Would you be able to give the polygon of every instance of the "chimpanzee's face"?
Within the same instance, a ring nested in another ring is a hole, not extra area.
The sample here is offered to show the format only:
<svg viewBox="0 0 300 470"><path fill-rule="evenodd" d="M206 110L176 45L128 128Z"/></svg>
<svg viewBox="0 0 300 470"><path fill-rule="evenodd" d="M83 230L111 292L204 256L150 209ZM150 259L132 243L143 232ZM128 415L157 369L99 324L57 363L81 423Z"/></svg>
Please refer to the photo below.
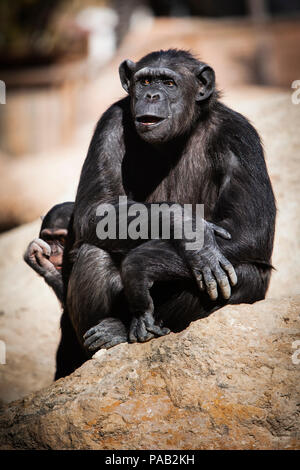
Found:
<svg viewBox="0 0 300 470"><path fill-rule="evenodd" d="M55 205L45 216L43 220L39 236L42 239L50 246L51 250L49 258L50 262L54 265L57 270L62 269L63 255L68 233L68 227L73 213L74 203L72 202L64 202L64 203Z"/></svg>
<svg viewBox="0 0 300 470"><path fill-rule="evenodd" d="M177 73L169 69L161 68L144 68L136 73L133 78L131 98L131 105L132 113L136 129L139 135L146 141L151 143L168 141L180 133L180 129L183 127L187 117L186 112L189 117L195 102L185 95L181 76Z"/></svg>
<svg viewBox="0 0 300 470"><path fill-rule="evenodd" d="M214 74L211 68L205 64L197 61L191 65L186 63L181 58L176 65L165 56L163 63L159 60L147 60L147 56L140 65L128 60L123 62L120 66L120 76L123 87L129 94L131 98L131 111L136 130L142 139L149 143L156 144L167 142L190 130L199 110L198 102L208 98L214 89Z"/></svg>
<svg viewBox="0 0 300 470"><path fill-rule="evenodd" d="M51 249L51 254L50 252L49 260L54 266L57 270L61 270L62 266L64 249L68 232L66 229L50 228L44 228L40 233L40 238L47 242Z"/></svg>

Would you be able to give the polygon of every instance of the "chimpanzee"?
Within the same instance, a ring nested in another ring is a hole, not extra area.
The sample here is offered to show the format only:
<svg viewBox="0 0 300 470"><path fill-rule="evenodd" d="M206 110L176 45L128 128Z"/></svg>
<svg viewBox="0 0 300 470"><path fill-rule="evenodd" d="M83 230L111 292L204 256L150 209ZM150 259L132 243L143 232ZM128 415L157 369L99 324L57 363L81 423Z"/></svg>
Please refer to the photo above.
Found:
<svg viewBox="0 0 300 470"><path fill-rule="evenodd" d="M61 319L61 340L57 352L55 380L69 374L82 364L87 359L87 355L78 341L77 337L64 304L64 286L62 273L62 269L64 250L68 239L69 225L72 221L74 202L65 202L55 205L43 218L39 238L34 239L28 246L24 255L25 262L40 275L53 290L64 309Z"/></svg>
<svg viewBox="0 0 300 470"><path fill-rule="evenodd" d="M25 262L41 276L45 279L45 281L54 291L60 302L63 302L63 293L62 268L64 247L68 233L68 228L73 212L74 202L67 202L56 205L49 210L47 214L43 217L39 237L30 242L24 255Z"/></svg>
<svg viewBox="0 0 300 470"><path fill-rule="evenodd" d="M81 174L75 203L72 233L74 243L66 254L64 268L67 285L65 315L69 315L78 339L88 355L101 348L108 348L125 341L146 341L153 337L184 329L190 322L207 315L226 304L251 303L264 298L270 278L276 207L259 136L247 119L220 102L213 69L186 51L170 49L149 53L136 63L126 60L121 63L119 70L122 85L128 96L115 103L103 114L96 127ZM195 205L204 203L205 215L203 248L196 250L185 250L185 239L98 239L96 230L99 219L97 208L100 204L110 204L118 208L119 196L127 196L131 204L136 202L145 203L148 208L154 203L163 202ZM67 261L72 253L72 262Z"/></svg>

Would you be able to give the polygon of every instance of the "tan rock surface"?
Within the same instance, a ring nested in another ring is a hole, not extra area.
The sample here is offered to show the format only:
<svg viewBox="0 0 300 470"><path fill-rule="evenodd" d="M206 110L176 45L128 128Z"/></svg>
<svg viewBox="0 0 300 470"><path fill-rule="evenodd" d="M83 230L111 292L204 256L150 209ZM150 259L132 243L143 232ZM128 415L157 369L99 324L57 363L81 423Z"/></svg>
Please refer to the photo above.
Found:
<svg viewBox="0 0 300 470"><path fill-rule="evenodd" d="M299 336L300 296L279 300L264 300L253 305L229 306L200 321L194 322L186 331L142 344L123 344L106 351L101 351L68 378L60 380L53 385L7 406L0 415L0 440L2 448L25 449L273 449L300 448L299 397L299 365L292 344Z"/></svg>

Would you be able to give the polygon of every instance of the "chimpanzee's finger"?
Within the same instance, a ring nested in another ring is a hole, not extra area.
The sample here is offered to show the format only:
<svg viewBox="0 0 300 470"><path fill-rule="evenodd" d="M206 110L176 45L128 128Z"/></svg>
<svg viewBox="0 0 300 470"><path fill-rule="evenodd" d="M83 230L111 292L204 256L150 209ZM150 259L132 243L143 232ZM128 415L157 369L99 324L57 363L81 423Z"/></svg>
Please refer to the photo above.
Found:
<svg viewBox="0 0 300 470"><path fill-rule="evenodd" d="M213 272L218 284L218 286L222 294L225 299L229 299L231 294L231 289L230 284L228 278L226 274L221 267L217 266L216 267L213 271Z"/></svg>
<svg viewBox="0 0 300 470"><path fill-rule="evenodd" d="M148 311L143 314L142 318L144 319L146 328L148 332L150 332L157 336L163 336L169 333L171 331L167 328L165 328L160 325L155 323L155 319L153 313Z"/></svg>
<svg viewBox="0 0 300 470"><path fill-rule="evenodd" d="M132 343L137 342L138 340L137 333L136 328L137 330L137 325L138 321L137 317L133 317L131 323L129 331L129 342Z"/></svg>
<svg viewBox="0 0 300 470"><path fill-rule="evenodd" d="M95 326L91 328L83 335L83 339L86 339L95 333L96 333L97 329L98 329L98 325Z"/></svg>
<svg viewBox="0 0 300 470"><path fill-rule="evenodd" d="M220 261L220 263L223 269L227 272L232 286L235 286L237 283L237 276L234 268L230 262L224 257L222 257Z"/></svg>
<svg viewBox="0 0 300 470"><path fill-rule="evenodd" d="M139 318L138 319L136 329L137 334L137 338L139 342L144 342L148 341L154 337L154 335L149 331L146 328L145 322L143 318L141 317Z"/></svg>
<svg viewBox="0 0 300 470"><path fill-rule="evenodd" d="M169 329L165 327L161 327L157 325L152 325L151 327L147 327L147 330L156 335L157 336L162 336L166 335L170 333L170 329Z"/></svg>
<svg viewBox="0 0 300 470"><path fill-rule="evenodd" d="M113 340L107 342L101 346L101 349L109 349L119 344L126 342L126 341L123 337L119 336L116 337L112 339Z"/></svg>
<svg viewBox="0 0 300 470"><path fill-rule="evenodd" d="M231 235L228 231L221 227L213 223L210 223L210 225L213 229L215 233L225 239L231 239Z"/></svg>
<svg viewBox="0 0 300 470"><path fill-rule="evenodd" d="M107 339L103 333L98 329L96 329L94 333L85 339L84 343L84 347L85 347L91 351L98 349L107 342Z"/></svg>
<svg viewBox="0 0 300 470"><path fill-rule="evenodd" d="M201 272L197 269L193 269L193 272L197 283L200 290L200 291L204 291L205 289L204 281L203 280L203 276Z"/></svg>
<svg viewBox="0 0 300 470"><path fill-rule="evenodd" d="M33 241L34 245L35 243L35 247L38 251L42 251L45 256L50 256L51 254L51 248L48 243L47 243L43 240L39 238L35 239Z"/></svg>
<svg viewBox="0 0 300 470"><path fill-rule="evenodd" d="M208 268L204 268L203 271L203 276L207 291L211 299L212 300L216 300L218 296L217 284L215 279L210 269Z"/></svg>

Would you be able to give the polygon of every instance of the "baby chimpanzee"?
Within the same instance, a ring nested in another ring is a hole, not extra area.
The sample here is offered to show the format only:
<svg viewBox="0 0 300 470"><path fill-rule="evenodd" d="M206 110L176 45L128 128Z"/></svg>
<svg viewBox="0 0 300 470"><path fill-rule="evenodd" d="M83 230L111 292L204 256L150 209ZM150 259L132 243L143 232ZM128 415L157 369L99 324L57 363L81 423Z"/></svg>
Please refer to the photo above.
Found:
<svg viewBox="0 0 300 470"><path fill-rule="evenodd" d="M46 282L54 291L61 303L63 302L63 284L61 271L64 247L68 231L68 226L73 212L74 202L66 202L61 204L56 205L47 213L43 219L39 235L39 237L30 242L24 256L25 262L41 276L45 279Z"/></svg>

